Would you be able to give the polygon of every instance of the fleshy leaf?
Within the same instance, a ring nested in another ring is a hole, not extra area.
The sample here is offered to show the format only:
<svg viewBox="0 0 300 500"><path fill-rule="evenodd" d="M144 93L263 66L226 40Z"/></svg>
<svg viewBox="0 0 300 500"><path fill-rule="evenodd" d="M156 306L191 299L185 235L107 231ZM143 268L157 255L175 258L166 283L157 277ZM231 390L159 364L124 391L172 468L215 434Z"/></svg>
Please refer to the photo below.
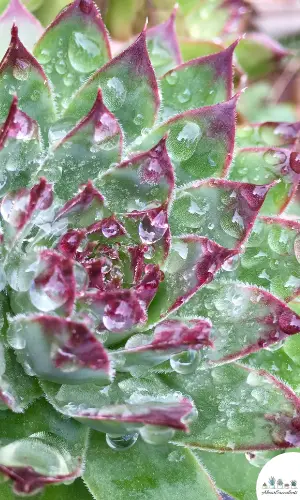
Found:
<svg viewBox="0 0 300 500"><path fill-rule="evenodd" d="M229 281L225 283L213 283L199 291L179 312L180 317L204 316L210 319L213 325L211 337L213 348L206 351L204 361L211 365L230 362L267 347L283 340L288 336L300 333L300 317L295 313L283 302L264 290L258 288Z"/></svg>
<svg viewBox="0 0 300 500"><path fill-rule="evenodd" d="M27 406L41 396L41 391L36 381L24 374L22 369L11 350L3 346L0 342L0 410L9 408L16 413L23 413Z"/></svg>
<svg viewBox="0 0 300 500"><path fill-rule="evenodd" d="M286 300L298 295L300 290L299 251L298 245L300 226L298 222L286 219L267 217L262 217L257 220L242 256L240 264L233 273L236 278L244 282L255 284L269 290L273 294Z"/></svg>
<svg viewBox="0 0 300 500"><path fill-rule="evenodd" d="M92 0L75 0L61 12L48 28L37 44L34 51L36 57L43 66L48 77L52 83L55 91L56 101L60 111L64 110L68 105L73 94L88 77L111 58L108 36L99 11ZM87 113L92 106L93 102L91 102ZM93 101L97 98L95 93Z"/></svg>
<svg viewBox="0 0 300 500"><path fill-rule="evenodd" d="M290 52L277 42L266 35L262 33L248 33L240 42L240 43L236 50L236 54L239 64L249 77L254 79L263 77L275 70L278 63L283 58L290 54ZM252 57L248 57L250 53Z"/></svg>
<svg viewBox="0 0 300 500"><path fill-rule="evenodd" d="M88 113L97 95L98 87L102 89L104 103L120 122L126 139L130 142L141 134L142 129L152 128L159 105L159 97L157 84L154 71L151 65L146 46L146 35L143 31L138 38L131 46L94 74L76 95L65 113L66 122L75 123Z"/></svg>
<svg viewBox="0 0 300 500"><path fill-rule="evenodd" d="M189 38L184 37L180 37L179 42L180 40L180 47L184 62L186 62L199 57L202 57L219 52L225 48L218 40L196 40Z"/></svg>
<svg viewBox="0 0 300 500"><path fill-rule="evenodd" d="M161 87L163 99L163 104L162 119L165 120L175 115L188 110L216 104L222 101L228 100L232 97L233 77L232 64L233 52L237 45L237 41L229 47L219 53L195 59L175 68L167 73L161 80Z"/></svg>
<svg viewBox="0 0 300 500"><path fill-rule="evenodd" d="M12 35L10 45L0 65L0 91L1 95L17 94L18 96L20 109L39 123L44 140L48 140L48 131L55 118L54 109L51 92L46 76L42 68L35 58L29 53L20 40L18 34L18 29L15 24L12 29ZM2 121L6 119L11 103L11 99L2 101L0 108L0 118Z"/></svg>
<svg viewBox="0 0 300 500"><path fill-rule="evenodd" d="M103 214L103 209L104 199L97 189L95 189L91 182L88 182L79 193L66 203L57 213L55 220L67 219L67 220L71 227L87 227L94 223L96 219L101 219Z"/></svg>
<svg viewBox="0 0 300 500"><path fill-rule="evenodd" d="M50 487L46 488L43 494L43 500L84 500L93 500L92 495L88 491L82 480L78 478L71 484L55 484L55 488ZM11 485L7 482L0 484L0 495L7 500L15 500L15 496L12 492Z"/></svg>
<svg viewBox="0 0 300 500"><path fill-rule="evenodd" d="M112 211L120 213L146 210L161 205L170 199L175 183L173 169L166 148L166 138L163 138L160 142L149 151L132 157L127 161L108 171L97 183L98 186L105 199L107 205Z"/></svg>
<svg viewBox="0 0 300 500"><path fill-rule="evenodd" d="M102 95L99 89L97 98L93 107L89 114L57 144L49 159L43 167L43 170L62 169L61 178L56 183L55 191L60 198L66 200L72 197L77 191L79 185L90 180L94 180L111 166L119 162L121 158L122 148L122 133L119 125L116 119L104 105L102 99Z"/></svg>
<svg viewBox="0 0 300 500"><path fill-rule="evenodd" d="M163 23L155 26L147 30L147 45L150 58L157 75L159 77L182 62L179 45L177 38L175 25L177 6L175 6L169 19Z"/></svg>
<svg viewBox="0 0 300 500"><path fill-rule="evenodd" d="M10 190L16 190L29 185L31 176L33 172L37 167L36 160L41 151L41 147L38 127L37 123L24 113L17 108L18 100L16 95L13 100L6 120L2 127L0 134L0 152L1 174L1 192L4 193ZM23 161L26 156L26 162Z"/></svg>
<svg viewBox="0 0 300 500"><path fill-rule="evenodd" d="M13 489L16 494L30 494L40 492L47 484L60 483L74 479L80 475L86 441L87 431L75 422L63 420L51 407L45 400L41 399L30 407L25 415L12 414L7 418L6 412L1 412L0 417L3 421L1 427L0 470L5 476L13 481Z"/></svg>
<svg viewBox="0 0 300 500"><path fill-rule="evenodd" d="M189 500L199 500L199 491L203 499L208 500L221 500L207 471L198 464L190 451L176 448L171 445L159 446L147 446L140 439L133 448L123 453L117 453L106 445L104 436L94 432L91 436L91 443L87 457L87 466L84 475L84 479L95 498L99 499L110 498L117 500L122 500L138 493L140 497L149 500L156 500L160 498L171 498L179 500L188 493ZM101 474L96 473L101 469Z"/></svg>
<svg viewBox="0 0 300 500"><path fill-rule="evenodd" d="M121 349L110 353L116 365L118 371L129 371L133 367L149 367L157 365L169 359L173 354L191 349L197 351L201 349L205 346L212 346L210 339L211 323L207 320L201 320L191 320L184 322L176 320L167 320L159 324L155 329L153 335L146 334L133 336L126 344L125 349Z"/></svg>
<svg viewBox="0 0 300 500"><path fill-rule="evenodd" d="M72 384L91 382L106 383L110 380L112 373L107 353L101 343L85 324L58 317L46 315L36 315L26 318L20 315L12 322L8 336L9 343L16 349L18 358L25 366L29 366L33 372L43 379Z"/></svg>
<svg viewBox="0 0 300 500"><path fill-rule="evenodd" d="M215 274L228 258L232 257L237 253L236 250L229 250L220 246L212 241L204 237L192 236L178 238L173 238L171 251L166 262L164 272L165 277L159 288L157 293L149 309L149 318L150 322L155 322L162 316L175 310L181 306L191 297L195 294L198 289L212 280Z"/></svg>
<svg viewBox="0 0 300 500"><path fill-rule="evenodd" d="M278 439L279 425L270 419L268 415L288 416L292 417L299 409L300 400L292 390L267 372L262 370L258 371L233 363L229 365L217 367L210 371L203 372L200 368L192 375L183 377L179 374L163 375L163 381L175 390L190 394L201 417L196 420L191 426L191 431L189 435L176 434L172 440L174 443L197 448L226 451L272 450L294 446ZM241 390L244 395L241 402Z"/></svg>
<svg viewBox="0 0 300 500"><path fill-rule="evenodd" d="M185 398L178 394L149 396L127 398L126 403L119 402L111 405L105 391L97 391L100 393L95 395L95 387L88 387L82 386L81 392L85 392L85 395L78 393L78 386L73 386L65 385L61 386L48 382L43 382L43 387L49 400L55 409L67 416L75 419L94 429L104 432L116 434L126 434L130 432L141 430L148 425L180 430L181 431L188 432L188 418L193 409L193 405L189 399ZM81 404L77 404L79 395Z"/></svg>
<svg viewBox="0 0 300 500"><path fill-rule="evenodd" d="M214 240L219 244L227 248L235 248L240 246L249 235L259 211L272 184L259 185L211 179L207 181L198 181L185 188L177 189L177 196L172 207L170 218L171 233L175 235L190 234L199 234Z"/></svg>
<svg viewBox="0 0 300 500"><path fill-rule="evenodd" d="M241 125L237 127L236 138L237 142L240 147L260 146L263 147L276 147L293 148L298 140L300 133L300 122L291 123L285 122L265 122L265 123Z"/></svg>
<svg viewBox="0 0 300 500"><path fill-rule="evenodd" d="M10 41L10 34L11 28L14 22L20 26L21 36L24 43L28 50L31 50L36 42L42 34L44 30L42 26L35 16L32 15L27 9L21 0L10 0L7 8L4 13L0 17L0 21L2 37L0 55L1 59L4 56L5 50Z"/></svg>
<svg viewBox="0 0 300 500"><path fill-rule="evenodd" d="M174 117L162 124L144 139L140 138L133 145L133 149L146 151L151 148L164 136L168 133L167 144L167 149L175 170L177 184L181 185L200 178L221 177L225 176L232 159L235 133L236 104L238 96L235 96L229 101L223 103L188 111Z"/></svg>
<svg viewBox="0 0 300 500"><path fill-rule="evenodd" d="M260 183L269 183L280 178L281 182L274 186L267 196L260 213L263 214L274 215L282 213L293 196L296 190L299 180L300 168L298 173L293 161L293 153L286 149L272 148L245 148L238 151L233 165L230 171L230 178L235 181ZM248 172L245 176L245 168Z"/></svg>

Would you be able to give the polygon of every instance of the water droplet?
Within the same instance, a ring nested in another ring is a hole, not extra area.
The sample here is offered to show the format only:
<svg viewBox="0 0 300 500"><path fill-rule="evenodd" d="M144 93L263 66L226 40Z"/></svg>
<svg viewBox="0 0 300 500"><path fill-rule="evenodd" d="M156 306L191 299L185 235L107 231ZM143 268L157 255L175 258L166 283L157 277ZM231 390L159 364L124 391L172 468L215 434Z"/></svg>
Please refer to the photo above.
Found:
<svg viewBox="0 0 300 500"><path fill-rule="evenodd" d="M240 256L238 255L236 255L228 259L223 263L222 268L224 270L229 272L232 271L236 270L238 268L240 261Z"/></svg>
<svg viewBox="0 0 300 500"><path fill-rule="evenodd" d="M287 158L286 154L282 151L274 151L271 149L264 153L264 159L266 163L270 165L277 166L285 163L287 159Z"/></svg>
<svg viewBox="0 0 300 500"><path fill-rule="evenodd" d="M55 68L57 72L58 73L62 75L66 73L67 69L67 66L64 60L62 59L56 62L55 67Z"/></svg>
<svg viewBox="0 0 300 500"><path fill-rule="evenodd" d="M300 154L296 152L292 152L290 156L290 166L293 171L298 174L300 174Z"/></svg>
<svg viewBox="0 0 300 500"><path fill-rule="evenodd" d="M256 467L261 468L274 456L276 455L276 452L262 452L257 451L253 452L249 452L245 453L245 456L248 461L251 465Z"/></svg>
<svg viewBox="0 0 300 500"><path fill-rule="evenodd" d="M68 295L65 290L64 285L60 278L59 271L54 270L49 280L45 283L39 284L34 280L29 290L30 299L33 305L39 310L44 312L48 312L56 309L62 306L68 299Z"/></svg>
<svg viewBox="0 0 300 500"><path fill-rule="evenodd" d="M141 114L137 114L133 120L134 123L139 126L140 125L143 123L143 115Z"/></svg>
<svg viewBox="0 0 300 500"><path fill-rule="evenodd" d="M22 80L20 81L26 80L28 79L31 68L30 64L25 60L21 59L16 59L15 63L13 67L13 76L18 80Z"/></svg>
<svg viewBox="0 0 300 500"><path fill-rule="evenodd" d="M115 451L119 451L126 450L132 447L136 442L140 434L136 433L131 433L133 434L121 435L114 435L106 434L106 441L109 447Z"/></svg>
<svg viewBox="0 0 300 500"><path fill-rule="evenodd" d="M72 66L77 72L82 73L89 73L95 70L96 68L101 66L102 58L101 49L97 41L96 41L82 33L74 31L70 38L68 52L69 59Z"/></svg>
<svg viewBox="0 0 300 500"><path fill-rule="evenodd" d="M174 451L169 454L168 457L168 461L173 462L180 462L184 460L185 459L185 455L181 452L178 450L179 451Z"/></svg>
<svg viewBox="0 0 300 500"><path fill-rule="evenodd" d="M51 59L51 54L49 50L45 49L42 49L40 53L38 59L38 61L42 64L47 64Z"/></svg>
<svg viewBox="0 0 300 500"><path fill-rule="evenodd" d="M192 350L188 350L171 356L170 361L170 365L172 369L178 373L183 374L188 374L193 373L196 369L198 365L200 359L200 355L198 351Z"/></svg>
<svg viewBox="0 0 300 500"><path fill-rule="evenodd" d="M144 258L148 260L152 259L154 255L154 248L151 246L149 246L144 254Z"/></svg>
<svg viewBox="0 0 300 500"><path fill-rule="evenodd" d="M25 348L26 344L26 340L23 333L24 333L24 329L22 323L17 321L13 321L10 325L7 332L7 340L11 347L12 347L17 350L21 350Z"/></svg>
<svg viewBox="0 0 300 500"><path fill-rule="evenodd" d="M139 225L139 234L141 241L145 244L153 244L162 239L168 228L168 224L166 220L166 215L162 210L152 221L148 215L144 216L144 217Z"/></svg>
<svg viewBox="0 0 300 500"><path fill-rule="evenodd" d="M189 89L185 89L183 93L179 94L177 98L180 103L185 103L189 101L191 97L191 93Z"/></svg>
<svg viewBox="0 0 300 500"><path fill-rule="evenodd" d="M185 161L189 159L195 152L200 139L202 135L202 132L199 125L194 122L186 122L183 126L180 124L173 126L170 132L167 143L169 152L173 159L180 161Z"/></svg>
<svg viewBox="0 0 300 500"><path fill-rule="evenodd" d="M139 430L139 431L142 438L145 442L149 444L158 445L166 443L171 440L175 433L174 429L166 427L146 425Z"/></svg>
<svg viewBox="0 0 300 500"><path fill-rule="evenodd" d="M76 288L77 292L83 292L88 288L89 278L88 274L84 267L78 262L74 261L74 273L76 284Z"/></svg>
<svg viewBox="0 0 300 500"><path fill-rule="evenodd" d="M124 300L119 299L115 299L106 305L104 309L104 314L102 320L105 327L110 331L118 333L129 330L133 326L135 322L134 320L135 312L132 305Z"/></svg>
<svg viewBox="0 0 300 500"><path fill-rule="evenodd" d="M74 75L71 73L67 73L69 74L65 75L63 80L64 84L68 87L72 86L74 82Z"/></svg>
<svg viewBox="0 0 300 500"><path fill-rule="evenodd" d="M300 234L298 235L297 235L294 241L294 250L295 256L298 262L300 263Z"/></svg>
<svg viewBox="0 0 300 500"><path fill-rule="evenodd" d="M172 85L172 86L176 84L178 79L178 75L175 71L171 71L173 72L167 73L166 77L166 81L170 84L168 85Z"/></svg>
<svg viewBox="0 0 300 500"><path fill-rule="evenodd" d="M284 342L282 339L281 341L277 342L274 343L266 347L264 348L269 351L274 352L281 348L283 346Z"/></svg>
<svg viewBox="0 0 300 500"><path fill-rule="evenodd" d="M117 77L113 77L107 81L107 86L105 94L104 92L105 99L110 110L114 111L120 108L124 103L126 98L127 92L121 80Z"/></svg>
<svg viewBox="0 0 300 500"><path fill-rule="evenodd" d="M108 220L102 224L101 230L104 237L109 238L116 237L119 233L119 227L117 223L112 220Z"/></svg>

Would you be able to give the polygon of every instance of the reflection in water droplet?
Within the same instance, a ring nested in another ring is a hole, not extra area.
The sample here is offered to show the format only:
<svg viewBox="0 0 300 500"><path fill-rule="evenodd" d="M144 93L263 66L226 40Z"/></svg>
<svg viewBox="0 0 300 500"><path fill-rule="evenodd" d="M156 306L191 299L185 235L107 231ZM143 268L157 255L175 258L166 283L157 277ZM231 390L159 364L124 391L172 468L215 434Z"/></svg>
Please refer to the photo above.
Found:
<svg viewBox="0 0 300 500"><path fill-rule="evenodd" d="M65 85L65 86L70 87L74 82L74 75L72 73L68 73L64 78L63 81Z"/></svg>
<svg viewBox="0 0 300 500"><path fill-rule="evenodd" d="M184 126L179 124L173 127L170 132L167 143L169 152L171 156L174 160L183 161L187 160L193 155L196 150L197 146L202 135L202 132L199 125L194 122L185 122Z"/></svg>
<svg viewBox="0 0 300 500"><path fill-rule="evenodd" d="M171 72L166 75L166 80L169 84L173 86L174 85L175 85L178 79L178 76L176 72L174 71Z"/></svg>
<svg viewBox="0 0 300 500"><path fill-rule="evenodd" d="M127 92L122 81L118 77L113 77L107 81L107 87L104 96L108 106L111 111L114 111L120 108L124 103L126 98Z"/></svg>
<svg viewBox="0 0 300 500"><path fill-rule="evenodd" d="M277 342L276 342L273 344L272 344L267 347L264 348L269 351L274 352L281 348L283 346L284 342L282 339L281 341Z"/></svg>
<svg viewBox="0 0 300 500"><path fill-rule="evenodd" d="M77 72L82 73L89 73L93 71L101 65L102 59L101 49L97 41L96 41L82 33L74 31L71 36L69 42L68 54L70 62L72 66Z"/></svg>
<svg viewBox="0 0 300 500"><path fill-rule="evenodd" d="M224 263L223 262L222 269L229 272L232 271L236 270L238 268L240 261L240 256L238 255L236 255L231 258L227 259Z"/></svg>
<svg viewBox="0 0 300 500"><path fill-rule="evenodd" d="M51 59L51 54L49 50L45 49L42 49L38 57L38 61L42 64L47 64Z"/></svg>
<svg viewBox="0 0 300 500"><path fill-rule="evenodd" d="M67 66L64 60L62 59L61 59L57 61L55 65L56 72L62 75L66 73L67 69Z"/></svg>
<svg viewBox="0 0 300 500"><path fill-rule="evenodd" d="M271 165L275 166L283 164L286 162L287 158L286 154L282 151L274 151L271 149L265 152L264 154L264 158L265 162Z"/></svg>
<svg viewBox="0 0 300 500"><path fill-rule="evenodd" d="M20 59L16 59L15 63L13 67L13 76L18 80L22 80L20 81L26 80L28 79L31 68L30 64L26 60Z"/></svg>
<svg viewBox="0 0 300 500"><path fill-rule="evenodd" d="M175 433L174 429L166 427L146 425L139 430L139 431L142 438L145 442L149 444L158 445L166 443L171 440Z"/></svg>
<svg viewBox="0 0 300 500"><path fill-rule="evenodd" d="M106 305L104 309L104 314L102 320L104 325L108 330L116 333L121 332L128 330L133 326L134 322L134 311L132 305L124 300L120 300L118 299Z"/></svg>
<svg viewBox="0 0 300 500"><path fill-rule="evenodd" d="M200 358L200 352L193 350L189 350L173 355L170 359L170 365L173 370L180 374L188 374L193 373L196 369L198 365Z"/></svg>
<svg viewBox="0 0 300 500"><path fill-rule="evenodd" d="M137 125L141 125L143 122L143 115L141 114L137 114L133 120L134 124Z"/></svg>
<svg viewBox="0 0 300 500"><path fill-rule="evenodd" d="M179 94L177 98L180 103L185 103L189 101L191 97L191 93L189 89L185 89L181 94Z"/></svg>
<svg viewBox="0 0 300 500"><path fill-rule="evenodd" d="M131 433L133 434L121 435L114 435L106 434L106 441L109 447L115 451L119 451L126 450L132 447L136 442L140 434L136 433Z"/></svg>
<svg viewBox="0 0 300 500"><path fill-rule="evenodd" d="M11 323L8 329L7 334L7 340L10 346L17 350L21 350L25 348L26 344L26 342L25 338L23 334L23 326L21 322L16 321Z"/></svg>
<svg viewBox="0 0 300 500"><path fill-rule="evenodd" d="M168 228L168 224L166 220L166 215L162 210L152 221L148 215L144 217L139 225L139 234L141 241L145 244L153 244L162 239Z"/></svg>

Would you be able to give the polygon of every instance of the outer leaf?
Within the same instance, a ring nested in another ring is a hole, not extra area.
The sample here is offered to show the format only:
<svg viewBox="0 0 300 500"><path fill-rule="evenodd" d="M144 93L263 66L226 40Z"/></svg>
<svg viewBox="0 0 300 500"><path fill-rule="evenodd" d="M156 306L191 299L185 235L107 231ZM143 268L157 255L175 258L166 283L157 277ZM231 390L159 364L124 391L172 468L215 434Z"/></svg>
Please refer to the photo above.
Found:
<svg viewBox="0 0 300 500"><path fill-rule="evenodd" d="M4 57L5 50L10 40L10 34L11 28L14 22L20 26L21 36L24 43L28 50L32 49L35 43L44 31L42 26L38 20L27 9L21 0L10 0L7 8L4 13L0 17L0 21L2 36L1 42L0 57Z"/></svg>
<svg viewBox="0 0 300 500"><path fill-rule="evenodd" d="M248 33L241 41L236 50L237 59L243 70L247 73L249 77L254 79L263 77L274 70L281 59L290 54L290 52L266 35L262 33ZM250 53L252 57L248 57Z"/></svg>
<svg viewBox="0 0 300 500"><path fill-rule="evenodd" d="M196 293L197 290L212 280L214 275L220 268L225 261L236 254L236 250L229 250L222 247L204 237L192 236L175 238L173 240L171 251L165 265L165 279L160 285L157 293L149 309L149 318L151 322L156 322L159 318L170 312L175 310L181 306Z"/></svg>
<svg viewBox="0 0 300 500"><path fill-rule="evenodd" d="M291 446L282 435L279 425L266 414L291 417L299 411L299 400L290 388L263 370L257 371L235 364L230 364L204 372L200 370L188 377L175 374L163 376L163 380L174 390L180 391L191 395L199 413L199 418L192 424L190 435L177 435L171 440L175 443L197 448L227 451L271 450ZM286 428L287 433L291 424L287 423Z"/></svg>
<svg viewBox="0 0 300 500"><path fill-rule="evenodd" d="M97 433L93 433L87 459L87 464L84 479L93 495L99 500L110 498L121 500L137 494L140 500L154 500L158 498L165 500L170 498L179 499L188 494L189 500L199 500L199 494L206 500L216 500L220 498L211 479L206 471L197 463L189 450L179 450L170 445L160 446L150 446L138 441L133 448L123 453L116 453L106 445L104 437ZM100 469L102 474L97 473Z"/></svg>
<svg viewBox="0 0 300 500"><path fill-rule="evenodd" d="M112 375L110 364L107 353L94 334L82 323L58 317L42 315L37 315L26 318L20 316L16 318L12 324L9 337L10 344L16 349L19 360L26 366L30 367L40 378L57 382L66 382L70 384L84 383L88 381L101 384L108 383Z"/></svg>
<svg viewBox="0 0 300 500"><path fill-rule="evenodd" d="M118 119L124 131L127 140L131 141L140 135L142 130L153 126L159 104L158 89L154 71L151 65L146 46L146 33L142 32L138 38L131 46L94 74L76 95L65 113L65 118L67 122L75 123L89 111L95 99L99 87L101 87L105 104L108 108Z"/></svg>
<svg viewBox="0 0 300 500"><path fill-rule="evenodd" d="M221 177L225 176L232 159L235 133L235 112L237 95L229 101L219 104L188 111L172 118L157 128L144 139L140 138L132 147L136 150L147 150L154 146L168 132L167 149L175 169L177 184L181 185L200 178Z"/></svg>
<svg viewBox="0 0 300 500"><path fill-rule="evenodd" d="M177 39L175 23L177 10L178 6L175 6L169 19L163 23L155 26L147 30L147 44L148 50L152 64L156 72L157 76L161 76L171 69L178 65L182 62L179 45Z"/></svg>
<svg viewBox="0 0 300 500"><path fill-rule="evenodd" d="M205 106L216 104L222 101L229 100L232 96L233 79L232 64L233 52L237 45L237 41L228 48L216 54L198 58L181 65L170 71L161 79L161 86L163 98L163 104L162 119L165 120L175 115L191 109L199 108Z"/></svg>
<svg viewBox="0 0 300 500"><path fill-rule="evenodd" d="M0 418L4 420L1 429L0 466L1 472L13 480L15 493L27 494L37 492L48 484L63 482L74 479L80 474L87 432L83 427L74 422L61 419L44 400L41 400L28 409L26 416L11 414L8 420L4 412L0 412Z"/></svg>
<svg viewBox="0 0 300 500"><path fill-rule="evenodd" d="M169 200L172 194L175 182L173 170L166 148L166 138L163 138L160 142L149 151L133 157L108 171L97 183L105 199L106 204L112 211L121 213L146 210L161 205Z"/></svg>
<svg viewBox="0 0 300 500"><path fill-rule="evenodd" d="M50 87L45 74L42 68L36 60L27 50L21 42L18 36L18 29L15 24L12 29L11 43L0 65L0 91L1 95L7 95L17 93L19 100L19 104L20 108L40 125L43 137L47 141L48 130L54 120L55 116ZM6 119L11 103L10 99L2 101L0 108L0 120Z"/></svg>
<svg viewBox="0 0 300 500"><path fill-rule="evenodd" d="M300 328L300 317L289 308L286 304L262 289L251 286L228 282L224 283L216 282L204 288L195 295L179 312L180 317L204 316L210 319L213 325L211 340L214 348L205 351L205 362L212 365L232 361L269 346L299 332Z"/></svg>
<svg viewBox="0 0 300 500"><path fill-rule="evenodd" d="M291 123L283 122L282 123L276 122L267 122L263 123L237 126L237 142L240 147L260 146L267 147L280 147L291 148L295 145L300 133L300 122Z"/></svg>
<svg viewBox="0 0 300 500"><path fill-rule="evenodd" d="M272 148L246 148L238 151L233 165L230 172L230 178L236 181L262 183L268 183L281 178L281 182L272 188L268 194L261 211L261 214L275 215L283 212L296 190L299 180L299 173L295 167L293 160L293 153L286 149ZM247 169L247 175L245 175L245 169Z"/></svg>
<svg viewBox="0 0 300 500"><path fill-rule="evenodd" d="M57 102L60 112L67 107L73 94L88 77L111 58L108 36L99 12L96 6L92 0L76 0L63 10L48 28L36 46L34 52L36 57L43 66L48 77L53 84ZM90 102L88 112L94 102Z"/></svg>
<svg viewBox="0 0 300 500"><path fill-rule="evenodd" d="M208 39L206 40L194 40L189 38L181 37L179 38L181 53L182 51L183 61L187 62L198 57L202 57L219 52L224 49L224 46L220 43L216 41L212 41Z"/></svg>
<svg viewBox="0 0 300 500"><path fill-rule="evenodd" d="M61 177L57 183L55 189L59 197L66 200L72 197L78 191L78 186L90 180L95 180L97 176L106 171L110 166L119 162L121 158L122 148L122 133L118 123L114 116L103 104L101 92L99 88L97 99L90 113L72 130L58 143L43 169L47 168L50 170L54 168L62 170Z"/></svg>
<svg viewBox="0 0 300 500"><path fill-rule="evenodd" d="M270 290L275 295L283 298L287 301L299 294L300 284L299 259L299 235L300 227L299 223L291 220L268 217L262 217L257 221L247 244L245 251L241 257L241 264L234 273L239 280L252 283Z"/></svg>
<svg viewBox="0 0 300 500"><path fill-rule="evenodd" d="M1 190L3 194L9 189L16 190L29 185L33 170L37 168L37 164L36 160L41 151L41 147L38 127L37 123L24 113L17 108L18 99L15 95L10 108L9 113L0 133L0 146L1 184ZM26 156L26 163L23 161Z"/></svg>
<svg viewBox="0 0 300 500"><path fill-rule="evenodd" d="M229 248L237 248L249 235L258 213L272 184L258 185L211 179L207 181L198 181L185 188L178 189L176 199L172 207L170 217L170 225L173 235L188 234L199 234L212 239L222 246Z"/></svg>

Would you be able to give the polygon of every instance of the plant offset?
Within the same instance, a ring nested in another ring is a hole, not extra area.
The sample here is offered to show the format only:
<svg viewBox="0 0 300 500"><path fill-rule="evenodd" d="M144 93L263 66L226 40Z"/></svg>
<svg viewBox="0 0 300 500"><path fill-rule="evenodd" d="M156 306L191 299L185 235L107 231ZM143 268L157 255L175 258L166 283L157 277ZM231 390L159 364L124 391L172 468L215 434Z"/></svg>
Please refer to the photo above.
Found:
<svg viewBox="0 0 300 500"><path fill-rule="evenodd" d="M37 42L32 56L21 42L21 33L35 24L17 0L12 0L5 23L12 12L19 23L12 26L10 45L0 65L1 127L0 135L1 193L1 289L2 327L0 347L0 498L31 495L44 499L159 499L180 498L214 500L224 491L243 500L249 484L254 494L258 468L274 454L300 446L299 340L300 322L300 223L296 218L300 160L296 149L300 124L268 123L236 127L236 106L239 95L234 95L232 61L237 42L218 53L182 64L174 28L175 13L163 24L145 31L123 52L112 60L108 35L97 8L91 0L76 0L62 12Z"/></svg>

